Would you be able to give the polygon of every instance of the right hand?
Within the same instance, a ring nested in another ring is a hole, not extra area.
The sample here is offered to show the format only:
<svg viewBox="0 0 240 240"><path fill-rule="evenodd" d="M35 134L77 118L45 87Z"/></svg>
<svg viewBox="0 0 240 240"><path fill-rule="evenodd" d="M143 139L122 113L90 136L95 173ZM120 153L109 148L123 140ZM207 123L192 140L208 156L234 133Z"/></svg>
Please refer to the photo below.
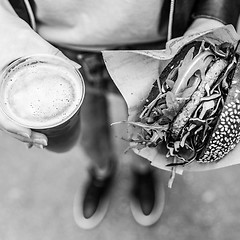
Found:
<svg viewBox="0 0 240 240"><path fill-rule="evenodd" d="M35 54L49 54L56 55L63 58L68 60L73 65L78 68L81 68L78 64L71 61L56 48L46 41L39 35L30 28L26 23L15 16L6 12L4 16L6 21L0 26L0 32L3 32L4 34L0 39L1 52L0 59L0 71L8 64L13 61L20 57ZM0 130L1 130L9 134L13 137L25 143L30 147L34 146L42 148L47 146L48 139L44 134L36 132L32 130L18 125L11 121L0 109Z"/></svg>

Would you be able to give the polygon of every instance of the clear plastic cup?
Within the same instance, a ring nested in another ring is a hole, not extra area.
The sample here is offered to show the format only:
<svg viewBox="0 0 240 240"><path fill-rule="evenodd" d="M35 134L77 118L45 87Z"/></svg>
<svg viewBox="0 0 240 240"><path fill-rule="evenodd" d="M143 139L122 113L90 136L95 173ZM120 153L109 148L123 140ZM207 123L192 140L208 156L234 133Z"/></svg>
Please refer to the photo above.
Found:
<svg viewBox="0 0 240 240"><path fill-rule="evenodd" d="M1 73L0 100L0 106L5 114L14 122L22 126L44 134L48 137L48 149L57 152L63 152L72 148L78 138L80 130L80 122L79 118L80 108L84 98L85 92L85 85L81 73L72 65L68 61L53 55L40 54L38 55L33 55L20 58L14 61L4 68Z"/></svg>

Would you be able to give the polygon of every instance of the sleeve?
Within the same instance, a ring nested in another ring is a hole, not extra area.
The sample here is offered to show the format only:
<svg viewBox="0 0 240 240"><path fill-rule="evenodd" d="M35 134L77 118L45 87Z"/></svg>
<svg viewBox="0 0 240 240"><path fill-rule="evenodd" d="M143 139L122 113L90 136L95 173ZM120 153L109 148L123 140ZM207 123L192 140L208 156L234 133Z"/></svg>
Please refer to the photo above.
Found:
<svg viewBox="0 0 240 240"><path fill-rule="evenodd" d="M197 0L193 10L193 17L194 19L199 18L208 18L217 20L223 23L224 24L232 24L235 28L237 25L240 12L240 1L238 0Z"/></svg>
<svg viewBox="0 0 240 240"><path fill-rule="evenodd" d="M35 21L34 17L35 3L33 0L13 0L8 0L11 5L19 17L29 24L34 30L35 28Z"/></svg>
<svg viewBox="0 0 240 240"><path fill-rule="evenodd" d="M0 57L0 70L8 64L18 58L24 56L35 54L55 54L59 51L45 40L31 28L29 24L24 20L19 17L10 4L8 0L0 0L0 36L1 34L0 43L1 52Z"/></svg>

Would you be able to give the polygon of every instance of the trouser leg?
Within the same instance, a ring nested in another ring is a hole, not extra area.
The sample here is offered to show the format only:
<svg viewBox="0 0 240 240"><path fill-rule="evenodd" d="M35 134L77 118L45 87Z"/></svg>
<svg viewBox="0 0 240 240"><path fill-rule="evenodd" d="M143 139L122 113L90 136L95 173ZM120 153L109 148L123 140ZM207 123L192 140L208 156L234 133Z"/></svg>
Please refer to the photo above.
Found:
<svg viewBox="0 0 240 240"><path fill-rule="evenodd" d="M113 145L111 137L109 118L108 106L108 102L106 96L102 94L96 94L86 91L86 95L81 111L81 144L86 152L90 158L94 167L99 168L104 168L109 164L109 160L113 158Z"/></svg>

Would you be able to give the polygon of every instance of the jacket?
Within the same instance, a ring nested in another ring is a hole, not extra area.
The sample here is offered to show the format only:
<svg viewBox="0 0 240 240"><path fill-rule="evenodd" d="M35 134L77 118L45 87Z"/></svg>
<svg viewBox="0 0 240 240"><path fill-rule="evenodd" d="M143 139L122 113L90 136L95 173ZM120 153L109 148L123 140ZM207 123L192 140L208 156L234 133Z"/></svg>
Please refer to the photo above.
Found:
<svg viewBox="0 0 240 240"><path fill-rule="evenodd" d="M237 27L238 20L240 12L240 0L179 0L165 0L161 12L161 18L159 24L159 30L163 28L168 28L168 37L169 39L177 37L182 36L195 18L203 17L217 20L225 24L231 24L235 27ZM31 27L34 28L34 21L32 17L32 13L34 14L35 9L35 5L34 0L9 0L10 4L12 5L18 16L30 24Z"/></svg>

